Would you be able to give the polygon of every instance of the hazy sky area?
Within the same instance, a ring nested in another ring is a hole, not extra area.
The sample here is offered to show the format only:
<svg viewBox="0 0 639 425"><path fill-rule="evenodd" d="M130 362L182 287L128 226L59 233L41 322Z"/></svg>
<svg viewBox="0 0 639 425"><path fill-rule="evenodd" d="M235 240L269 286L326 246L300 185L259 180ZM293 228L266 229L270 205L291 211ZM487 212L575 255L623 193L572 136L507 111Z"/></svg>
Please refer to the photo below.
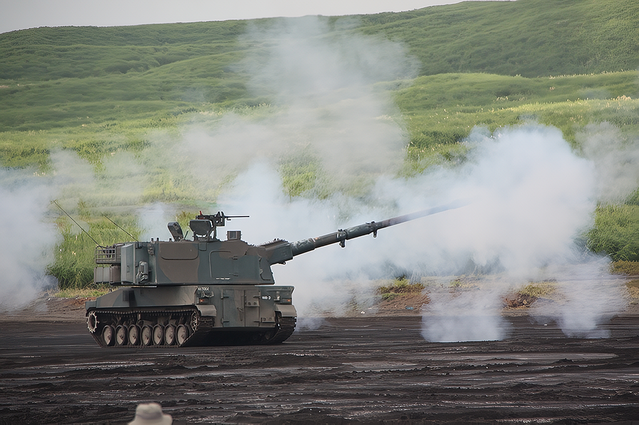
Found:
<svg viewBox="0 0 639 425"><path fill-rule="evenodd" d="M429 6L458 3L462 0L332 0L314 1L292 0L241 0L229 1L193 0L54 0L8 0L0 10L0 33L23 29L46 26L114 26L165 23L211 21L263 18L268 17L293 17L309 15L324 15L328 16L360 14L369 14L392 11L397 12L417 9Z"/></svg>

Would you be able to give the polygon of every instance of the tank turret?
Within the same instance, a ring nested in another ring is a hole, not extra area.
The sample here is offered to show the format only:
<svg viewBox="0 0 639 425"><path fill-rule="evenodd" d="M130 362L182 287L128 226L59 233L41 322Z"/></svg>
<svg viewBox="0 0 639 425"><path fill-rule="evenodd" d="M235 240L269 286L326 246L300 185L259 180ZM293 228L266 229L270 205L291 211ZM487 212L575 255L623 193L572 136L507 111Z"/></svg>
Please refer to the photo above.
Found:
<svg viewBox="0 0 639 425"><path fill-rule="evenodd" d="M278 240L262 245L252 245L242 240L240 231L228 231L225 240L218 239L218 228L225 226L227 220L248 216L228 216L221 212L210 215L200 214L190 221L191 240L176 221L167 224L172 237L167 241L153 240L146 242L136 241L96 247L94 278L95 283L107 283L120 288L86 303L87 326L97 343L103 347L119 346L124 347L183 346L229 344L266 344L281 343L294 332L297 314L292 302L293 286L276 286L270 265L283 264L296 256L330 244L339 244L344 248L346 240L370 234L376 235L380 229L460 206L451 204L377 222L373 221L317 237L293 242Z"/></svg>

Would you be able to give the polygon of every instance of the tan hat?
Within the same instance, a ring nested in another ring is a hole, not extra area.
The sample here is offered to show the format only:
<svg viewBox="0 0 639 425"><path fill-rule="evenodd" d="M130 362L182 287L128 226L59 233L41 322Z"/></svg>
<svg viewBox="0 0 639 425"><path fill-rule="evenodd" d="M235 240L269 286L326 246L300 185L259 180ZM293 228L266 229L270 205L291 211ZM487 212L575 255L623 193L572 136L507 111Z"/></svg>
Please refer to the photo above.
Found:
<svg viewBox="0 0 639 425"><path fill-rule="evenodd" d="M149 403L147 404L139 404L136 409L136 414L134 420L127 425L172 425L172 417L167 414L163 414L161 406L157 403Z"/></svg>

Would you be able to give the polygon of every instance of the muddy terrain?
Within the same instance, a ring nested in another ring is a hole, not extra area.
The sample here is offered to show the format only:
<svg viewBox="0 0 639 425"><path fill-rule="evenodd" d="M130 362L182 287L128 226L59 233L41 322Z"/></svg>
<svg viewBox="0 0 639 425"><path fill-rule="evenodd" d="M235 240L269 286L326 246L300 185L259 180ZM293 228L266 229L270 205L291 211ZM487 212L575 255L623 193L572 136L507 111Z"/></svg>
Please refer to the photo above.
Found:
<svg viewBox="0 0 639 425"><path fill-rule="evenodd" d="M604 422L639 424L639 314L631 310L606 323L612 337L604 339L567 338L553 323L535 323L522 311L505 312L511 335L503 341L453 343L427 343L420 335L422 315L408 311L401 315L319 319L313 322L314 329L302 328L283 344L274 346L239 346L194 348L100 349L86 330L82 300L48 299L16 314L0 314L0 424L125 424L133 419L137 403L158 401L177 424L240 423L285 424L324 423L328 424L551 423L575 424Z"/></svg>

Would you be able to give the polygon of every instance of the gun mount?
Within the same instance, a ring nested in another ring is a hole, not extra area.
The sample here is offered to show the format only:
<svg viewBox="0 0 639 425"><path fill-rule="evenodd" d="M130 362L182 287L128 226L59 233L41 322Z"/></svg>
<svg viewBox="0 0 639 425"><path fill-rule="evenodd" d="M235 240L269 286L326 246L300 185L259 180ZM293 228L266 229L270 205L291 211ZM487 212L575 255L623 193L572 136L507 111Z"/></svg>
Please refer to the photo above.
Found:
<svg viewBox="0 0 639 425"><path fill-rule="evenodd" d="M340 244L343 248L347 240L371 234L375 237L380 229L462 206L458 204L450 204L377 222L373 221L324 235L295 242L280 240L257 246L241 241L241 231L228 231L226 241L218 240L217 229L225 225L227 220L248 216L228 216L221 212L210 215L199 214L189 224L194 238L188 241L178 222L167 223L173 239L168 241L128 242L96 247L94 278L95 283L108 283L121 288L86 303L87 326L97 343L103 347L191 346L241 343L262 344L281 343L294 332L297 314L292 302L293 286L276 286L270 265L283 264L296 256L330 244Z"/></svg>

